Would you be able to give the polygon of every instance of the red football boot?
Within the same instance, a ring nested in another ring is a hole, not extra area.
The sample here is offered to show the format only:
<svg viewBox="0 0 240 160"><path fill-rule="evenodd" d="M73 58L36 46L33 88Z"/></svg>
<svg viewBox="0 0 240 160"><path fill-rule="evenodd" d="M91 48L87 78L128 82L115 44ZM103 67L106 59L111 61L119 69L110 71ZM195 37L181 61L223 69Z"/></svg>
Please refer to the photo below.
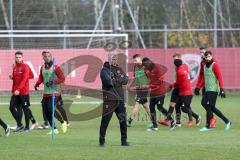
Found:
<svg viewBox="0 0 240 160"><path fill-rule="evenodd" d="M214 128L215 126L215 124L217 120L215 116L213 116L210 121L210 125L209 128Z"/></svg>
<svg viewBox="0 0 240 160"><path fill-rule="evenodd" d="M192 127L193 123L192 121L188 121L185 125L190 127L191 125Z"/></svg>
<svg viewBox="0 0 240 160"><path fill-rule="evenodd" d="M170 120L166 119L162 121L157 122L160 124L165 126L169 126L169 121Z"/></svg>

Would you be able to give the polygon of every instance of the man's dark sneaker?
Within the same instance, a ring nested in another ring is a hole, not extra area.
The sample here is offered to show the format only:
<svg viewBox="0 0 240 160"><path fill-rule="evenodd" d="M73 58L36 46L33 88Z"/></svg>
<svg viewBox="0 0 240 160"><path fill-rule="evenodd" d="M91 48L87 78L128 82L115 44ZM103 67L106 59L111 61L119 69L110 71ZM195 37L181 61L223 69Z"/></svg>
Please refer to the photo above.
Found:
<svg viewBox="0 0 240 160"><path fill-rule="evenodd" d="M122 146L130 146L129 142L124 141L124 142L121 143Z"/></svg>

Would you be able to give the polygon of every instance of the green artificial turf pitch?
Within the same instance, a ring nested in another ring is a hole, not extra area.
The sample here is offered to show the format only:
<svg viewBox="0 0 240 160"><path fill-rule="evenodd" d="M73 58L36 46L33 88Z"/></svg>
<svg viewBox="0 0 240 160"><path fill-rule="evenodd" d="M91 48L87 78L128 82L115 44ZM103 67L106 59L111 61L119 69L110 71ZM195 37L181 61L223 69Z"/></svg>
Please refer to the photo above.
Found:
<svg viewBox="0 0 240 160"><path fill-rule="evenodd" d="M201 114L203 120L201 126L186 127L186 126L170 131L168 127L159 126L159 131L153 132L147 132L146 130L148 123L145 118L145 114L141 106L140 113L134 122L132 127L128 128L128 140L132 146L124 147L120 146L120 136L119 125L115 115L114 115L107 131L105 148L98 147L98 142L100 118L96 118L88 121L72 122L66 134L60 134L55 136L53 143L50 135L46 135L48 130L34 130L27 134L22 132L18 133L11 132L9 137L0 136L0 159L3 160L56 160L125 160L182 160L238 160L240 156L240 128L238 123L240 119L240 114L239 97L235 96L228 97L225 99L218 99L217 105L222 112L233 121L233 127L228 131L224 131L225 125L221 119L217 118L216 128L208 132L199 132L199 129L204 126L205 120L205 112L200 103L201 97L194 96L192 106L194 111ZM16 125L10 113L7 105L0 105L0 117L5 120L8 124ZM84 112L94 107L94 104L85 104L83 105L72 105L71 112ZM41 105L32 105L32 110L38 122L42 123ZM165 107L168 107L169 97L165 99ZM132 106L127 107L128 114L131 112Z"/></svg>

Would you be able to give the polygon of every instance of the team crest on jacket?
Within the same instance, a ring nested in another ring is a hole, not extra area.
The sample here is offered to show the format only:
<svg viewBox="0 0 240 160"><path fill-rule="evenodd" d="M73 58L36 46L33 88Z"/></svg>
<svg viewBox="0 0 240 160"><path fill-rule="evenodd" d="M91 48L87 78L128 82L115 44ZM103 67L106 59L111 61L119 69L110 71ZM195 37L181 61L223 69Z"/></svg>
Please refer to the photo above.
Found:
<svg viewBox="0 0 240 160"><path fill-rule="evenodd" d="M187 54L183 54L182 57L183 63L184 63L188 66L190 74L190 78L191 82L194 82L198 77L200 70L201 56L196 54L186 53Z"/></svg>

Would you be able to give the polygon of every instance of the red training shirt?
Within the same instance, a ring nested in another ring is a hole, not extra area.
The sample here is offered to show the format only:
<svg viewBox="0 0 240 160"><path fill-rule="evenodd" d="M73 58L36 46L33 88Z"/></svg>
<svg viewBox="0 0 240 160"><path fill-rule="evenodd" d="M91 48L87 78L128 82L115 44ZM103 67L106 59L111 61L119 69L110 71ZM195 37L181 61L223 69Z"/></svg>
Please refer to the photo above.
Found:
<svg viewBox="0 0 240 160"><path fill-rule="evenodd" d="M163 84L164 80L163 71L162 71L160 66L157 64L155 64L152 70L149 70L145 68L144 70L146 75L149 80L149 82L150 94L153 95L157 96L158 95L164 95L167 91L167 89L165 85Z"/></svg>
<svg viewBox="0 0 240 160"><path fill-rule="evenodd" d="M57 78L54 83L55 84L59 84L64 83L65 79L65 77L63 73L63 72L59 66L55 65L54 67L54 71L57 77ZM51 67L43 65L40 70L40 73L37 83L40 84L43 82L43 79L42 70L44 66L46 70L49 70ZM43 94L43 97L48 97L52 96L52 94ZM60 96L62 94L58 93L53 94L56 96Z"/></svg>
<svg viewBox="0 0 240 160"><path fill-rule="evenodd" d="M177 68L176 71L176 82L174 83L174 87L179 87L179 95L181 96L185 96L192 95L191 83L190 78L188 67L186 64L183 64Z"/></svg>
<svg viewBox="0 0 240 160"><path fill-rule="evenodd" d="M34 77L32 72L29 66L22 61L22 62L15 64L13 68L12 77L13 82L12 89L12 93L14 93L17 89L20 93L19 96L25 96L29 95L29 79L32 79Z"/></svg>

